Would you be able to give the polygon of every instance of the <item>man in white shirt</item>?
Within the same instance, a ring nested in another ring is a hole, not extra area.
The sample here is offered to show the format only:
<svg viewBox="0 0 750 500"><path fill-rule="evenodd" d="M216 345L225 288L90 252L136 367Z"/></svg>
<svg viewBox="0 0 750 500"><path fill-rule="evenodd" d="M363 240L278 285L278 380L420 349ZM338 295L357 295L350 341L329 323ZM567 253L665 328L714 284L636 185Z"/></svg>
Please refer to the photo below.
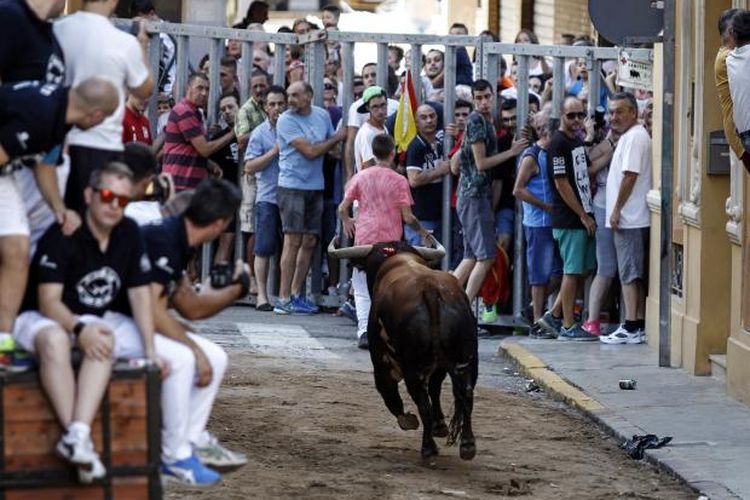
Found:
<svg viewBox="0 0 750 500"><path fill-rule="evenodd" d="M363 113L369 113L369 117L365 123L359 128L355 139L354 148L354 153L356 172L357 173L366 168L375 164L376 160L372 150L372 139L379 134L388 134L384 124L387 116L387 94L385 90L378 86L373 86L366 89L363 95L363 104L358 108L358 112Z"/></svg>
<svg viewBox="0 0 750 500"><path fill-rule="evenodd" d="M647 279L650 215L646 200L647 194L651 187L652 149L650 135L638 121L638 108L636 98L630 93L617 93L612 96L609 106L610 124L613 131L621 135L611 161L606 188L606 225L612 229L618 266L625 306L624 323L611 335L600 337L601 342L609 344L634 344L643 343L645 339L645 294Z"/></svg>
<svg viewBox="0 0 750 500"><path fill-rule="evenodd" d="M746 152L750 153L750 110L750 72L750 11L741 11L731 18L731 30L734 36L735 47L726 58L726 63L729 86L733 108L734 122L739 136L743 143Z"/></svg>
<svg viewBox="0 0 750 500"><path fill-rule="evenodd" d="M66 64L66 84L75 85L91 76L99 76L113 81L120 95L120 104L117 110L99 126L86 130L75 128L67 135L71 160L71 170L67 184L65 200L68 207L81 213L85 208L83 191L93 170L113 161L122 161L122 127L125 100L129 92L142 99L149 98L153 85L153 78L148 65L148 37L142 25L137 38L114 27L109 19L118 4L118 0L84 0L82 10L55 23L54 31L64 52Z"/></svg>

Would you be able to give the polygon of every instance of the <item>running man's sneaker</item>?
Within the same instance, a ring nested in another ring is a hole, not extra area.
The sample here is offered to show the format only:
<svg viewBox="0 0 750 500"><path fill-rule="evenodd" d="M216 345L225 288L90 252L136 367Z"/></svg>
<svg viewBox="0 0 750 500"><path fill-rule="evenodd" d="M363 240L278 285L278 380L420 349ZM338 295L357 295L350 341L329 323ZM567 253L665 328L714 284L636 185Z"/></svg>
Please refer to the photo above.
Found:
<svg viewBox="0 0 750 500"><path fill-rule="evenodd" d="M203 464L215 467L229 467L240 466L246 464L248 460L245 454L232 451L221 445L215 436L210 435L209 441L207 445L203 447L194 446L193 449L196 456Z"/></svg>
<svg viewBox="0 0 750 500"><path fill-rule="evenodd" d="M280 299L277 300L273 310L274 314L284 315L288 315L293 313L292 304L291 298L284 301Z"/></svg>
<svg viewBox="0 0 750 500"><path fill-rule="evenodd" d="M553 337L557 337L562 327L562 319L556 318L552 315L551 311L547 311L537 322L540 327Z"/></svg>
<svg viewBox="0 0 750 500"><path fill-rule="evenodd" d="M67 430L57 443L56 448L57 454L72 464L86 466L93 464L98 458L92 441L90 435L83 432L78 432Z"/></svg>
<svg viewBox="0 0 750 500"><path fill-rule="evenodd" d="M168 463L163 461L161 465L161 472L163 479L170 481L176 481L187 485L204 486L208 486L213 485L219 482L221 478L220 474L212 469L202 464L195 454L185 459Z"/></svg>
<svg viewBox="0 0 750 500"><path fill-rule="evenodd" d="M292 313L297 314L305 314L310 315L315 314L316 311L309 306L302 298L296 296L292 296L290 300L291 304L291 309Z"/></svg>
<svg viewBox="0 0 750 500"><path fill-rule="evenodd" d="M582 328L589 333L593 335L602 336L601 325L599 321L595 321L587 320L582 324Z"/></svg>
<svg viewBox="0 0 750 500"><path fill-rule="evenodd" d="M78 466L78 474L79 482L83 484L89 484L96 480L103 479L106 475L106 469L97 454L95 460L88 466Z"/></svg>
<svg viewBox="0 0 750 500"><path fill-rule="evenodd" d="M606 344L640 344L645 342L645 330L638 330L634 332L629 332L625 329L624 325L620 325L615 331L608 335L599 337L600 341Z"/></svg>
<svg viewBox="0 0 750 500"><path fill-rule="evenodd" d="M312 302L305 296L299 296L298 299L301 303L305 305L309 310L313 311L314 314L317 314L320 310L320 309L317 305Z"/></svg>
<svg viewBox="0 0 750 500"><path fill-rule="evenodd" d="M558 336L558 340L579 341L595 341L601 337L591 334L582 329L580 325L575 324L569 328L561 327L560 332Z"/></svg>
<svg viewBox="0 0 750 500"><path fill-rule="evenodd" d="M494 323L498 318L497 312L494 304L482 304L481 313L481 323Z"/></svg>

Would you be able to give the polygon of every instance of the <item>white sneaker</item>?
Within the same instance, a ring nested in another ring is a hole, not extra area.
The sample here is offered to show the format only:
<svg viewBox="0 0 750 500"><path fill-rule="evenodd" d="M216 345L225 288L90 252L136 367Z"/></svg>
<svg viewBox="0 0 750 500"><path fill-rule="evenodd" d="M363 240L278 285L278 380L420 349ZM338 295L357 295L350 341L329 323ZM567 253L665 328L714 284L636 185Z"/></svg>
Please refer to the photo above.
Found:
<svg viewBox="0 0 750 500"><path fill-rule="evenodd" d="M599 337L599 339L602 343L614 345L617 344L642 344L645 340L645 331L641 330L637 330L636 332L629 332L625 329L624 325L620 325L615 331L608 335Z"/></svg>
<svg viewBox="0 0 750 500"><path fill-rule="evenodd" d="M90 465L98 458L91 440L90 435L78 432L66 431L56 445L56 451L61 457L75 465Z"/></svg>
<svg viewBox="0 0 750 500"><path fill-rule="evenodd" d="M210 435L207 445L203 447L198 447L194 445L194 451L199 460L205 465L216 467L229 467L240 466L246 464L248 460L245 454L230 450L219 443L218 439L214 436Z"/></svg>
<svg viewBox="0 0 750 500"><path fill-rule="evenodd" d="M84 466L78 467L78 474L79 482L83 484L89 484L98 479L103 479L106 475L106 469L97 454L94 459L94 460L88 467Z"/></svg>

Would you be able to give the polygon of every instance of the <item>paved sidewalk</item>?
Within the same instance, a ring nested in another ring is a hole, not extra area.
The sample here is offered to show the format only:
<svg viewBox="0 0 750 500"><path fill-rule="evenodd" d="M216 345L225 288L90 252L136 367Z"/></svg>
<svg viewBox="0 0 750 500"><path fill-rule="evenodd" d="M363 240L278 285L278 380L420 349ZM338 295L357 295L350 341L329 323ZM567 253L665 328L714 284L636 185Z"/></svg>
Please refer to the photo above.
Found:
<svg viewBox="0 0 750 500"><path fill-rule="evenodd" d="M702 494L713 500L729 498L750 498L750 409L726 396L722 383L712 378L691 376L679 369L658 368L657 352L645 345L631 345L613 346L596 343L528 339L523 337L510 337L501 343L499 353L515 361L527 377L533 378L552 395L581 410L622 439L629 439L635 434L653 434L674 437L673 441L664 448L647 451L647 458L670 470ZM619 389L619 379L637 379L637 391L624 391Z"/></svg>

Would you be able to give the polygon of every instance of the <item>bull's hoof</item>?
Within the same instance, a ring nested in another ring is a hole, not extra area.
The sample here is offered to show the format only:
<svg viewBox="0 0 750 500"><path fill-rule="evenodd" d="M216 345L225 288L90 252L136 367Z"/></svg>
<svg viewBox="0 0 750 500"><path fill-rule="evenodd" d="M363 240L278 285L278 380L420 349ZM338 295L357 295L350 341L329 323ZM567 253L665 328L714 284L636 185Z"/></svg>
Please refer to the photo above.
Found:
<svg viewBox="0 0 750 500"><path fill-rule="evenodd" d="M398 423L402 430L413 430L418 429L419 425L419 421L416 415L410 413L406 413L397 417Z"/></svg>
<svg viewBox="0 0 750 500"><path fill-rule="evenodd" d="M462 443L460 446L460 458L464 460L471 460L475 457L476 453L476 447L474 443Z"/></svg>
<svg viewBox="0 0 750 500"><path fill-rule="evenodd" d="M443 438L448 436L449 432L448 428L444 421L439 421L434 424L432 433L434 437Z"/></svg>
<svg viewBox="0 0 750 500"><path fill-rule="evenodd" d="M421 453L422 459L428 459L434 456L437 456L439 453L438 449L436 445L431 445L433 446L423 446L421 449Z"/></svg>

